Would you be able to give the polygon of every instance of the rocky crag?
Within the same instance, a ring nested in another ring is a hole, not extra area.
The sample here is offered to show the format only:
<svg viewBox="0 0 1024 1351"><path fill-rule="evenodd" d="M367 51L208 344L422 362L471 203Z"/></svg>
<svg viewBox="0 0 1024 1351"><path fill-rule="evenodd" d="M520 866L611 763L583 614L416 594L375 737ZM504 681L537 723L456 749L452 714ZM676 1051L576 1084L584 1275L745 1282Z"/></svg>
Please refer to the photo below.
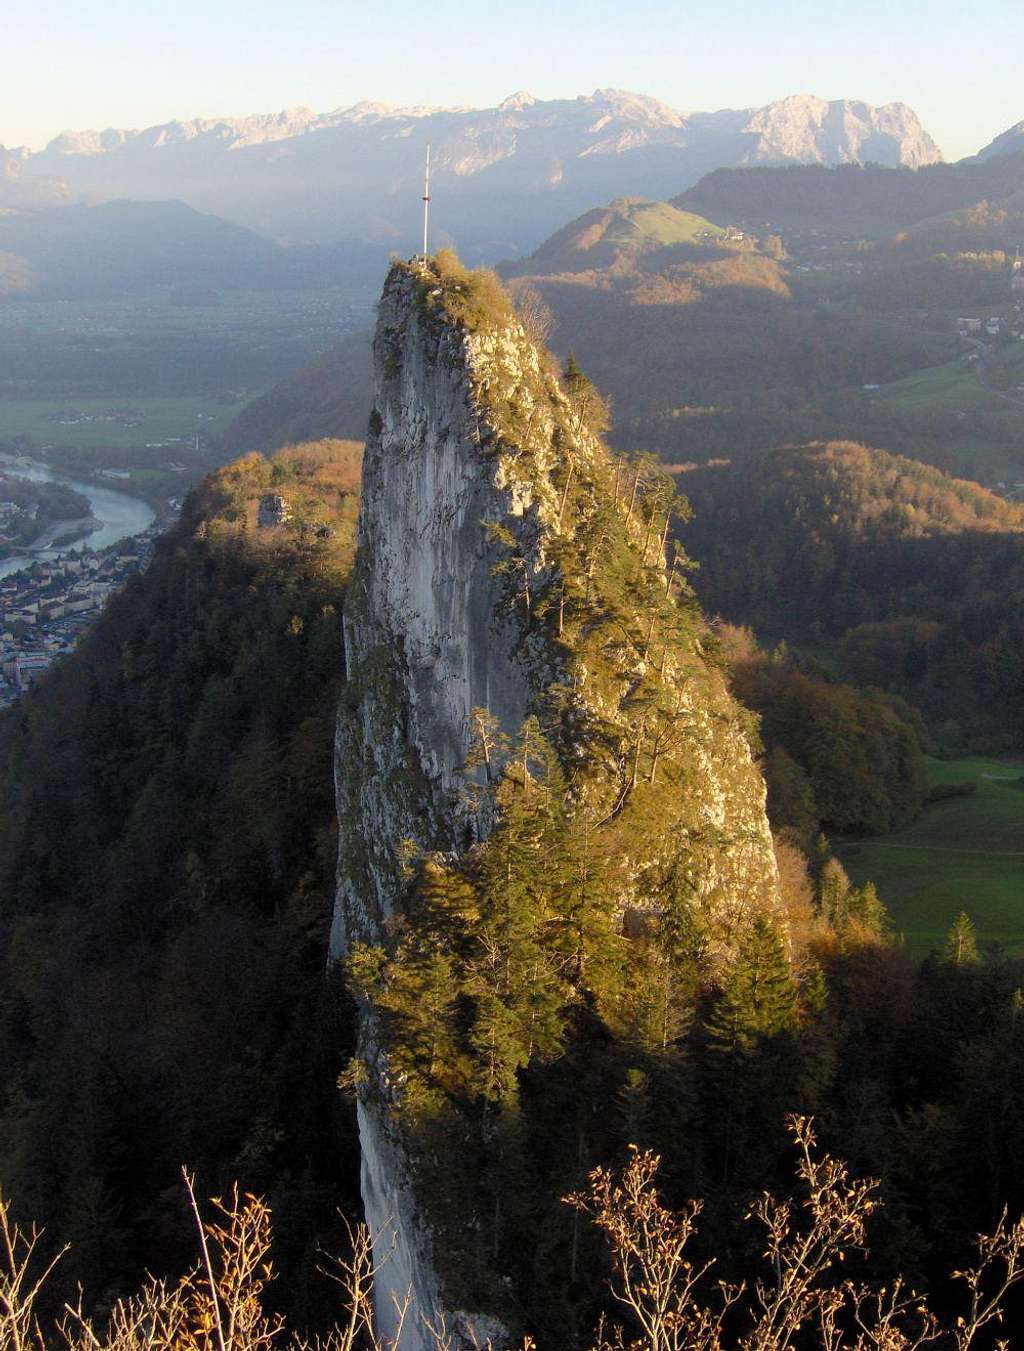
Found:
<svg viewBox="0 0 1024 1351"><path fill-rule="evenodd" d="M777 880L761 777L751 758L748 716L731 701L709 636L678 567L664 566L672 504L667 486L646 462L614 463L594 433L586 383L564 386L517 320L496 281L443 258L393 265L384 287L375 342L375 401L366 448L357 563L344 610L348 681L337 728L336 775L341 841L332 956L341 960L359 943L386 948L401 921L410 850L457 861L487 836L494 823L493 764L466 769L480 727L512 743L531 714L539 716L563 765L572 812L616 837L618 926L657 910L668 887L701 917L710 961L725 960L749 917L777 906ZM396 1329L396 1304L411 1296L401 1344L410 1351L427 1345L424 1322L454 1316L401 1121L403 1078L392 1071L382 1022L368 1002L363 1013L359 1102L363 1192L368 1222L379 1235L378 1316L385 1336Z"/></svg>

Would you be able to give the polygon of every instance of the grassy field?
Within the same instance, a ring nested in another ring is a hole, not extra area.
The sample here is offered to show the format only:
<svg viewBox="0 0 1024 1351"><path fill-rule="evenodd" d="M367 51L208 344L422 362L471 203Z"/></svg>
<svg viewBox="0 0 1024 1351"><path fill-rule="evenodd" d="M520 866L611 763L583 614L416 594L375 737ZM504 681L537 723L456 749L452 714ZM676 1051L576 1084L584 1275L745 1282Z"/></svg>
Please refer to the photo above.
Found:
<svg viewBox="0 0 1024 1351"><path fill-rule="evenodd" d="M946 448L940 466L959 476L974 479L990 487L999 483L1014 484L1024 479L1024 409L980 384L976 364L963 357L939 366L925 368L902 379L882 386L872 397L872 406L883 417L888 414L903 420L919 418L925 431L933 436L937 422L943 429ZM1014 398L1024 398L1015 387L1024 377L1024 344L1012 344L991 361L990 379Z"/></svg>
<svg viewBox="0 0 1024 1351"><path fill-rule="evenodd" d="M210 398L157 398L77 399L72 397L61 401L0 399L0 442L16 436L30 435L37 445L80 450L128 449L178 438L189 438L198 430L206 442L220 434L240 409L240 404L226 403ZM85 419L68 426L54 418L61 413L80 415ZM94 420L119 411L130 413L130 419L125 421ZM173 444L167 446L167 458L173 458L175 448Z"/></svg>
<svg viewBox="0 0 1024 1351"><path fill-rule="evenodd" d="M665 246L683 243L698 243L708 234L716 236L722 233L719 227L699 215L682 211L664 202L637 202L622 208L619 221L610 225L603 242L619 246L630 246L643 239Z"/></svg>
<svg viewBox="0 0 1024 1351"><path fill-rule="evenodd" d="M874 880L912 957L920 958L941 945L957 912L965 909L976 925L980 943L998 943L1013 953L1024 953L1024 781L1024 762L977 758L927 762L931 785L971 781L978 786L973 794L930 805L912 826L882 838L839 848L839 855L855 883Z"/></svg>
<svg viewBox="0 0 1024 1351"><path fill-rule="evenodd" d="M945 411L950 412L990 409L993 403L992 395L980 385L974 363L963 357L940 366L926 368L900 380L883 386L876 396L878 401L905 413Z"/></svg>

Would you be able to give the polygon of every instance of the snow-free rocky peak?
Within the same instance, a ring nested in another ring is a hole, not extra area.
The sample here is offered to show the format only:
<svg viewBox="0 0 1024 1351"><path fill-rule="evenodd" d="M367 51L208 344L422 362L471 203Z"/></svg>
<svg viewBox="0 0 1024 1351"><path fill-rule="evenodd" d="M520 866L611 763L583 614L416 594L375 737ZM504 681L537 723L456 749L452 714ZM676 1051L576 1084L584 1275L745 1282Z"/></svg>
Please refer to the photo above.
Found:
<svg viewBox="0 0 1024 1351"><path fill-rule="evenodd" d="M493 829L492 770L466 770L479 712L513 742L532 714L546 726L572 788L572 809L599 831L615 831L618 923L649 912L668 881L705 928L711 959L727 962L738 935L755 915L778 909L778 884L761 778L747 742L748 717L732 702L689 589L664 567L665 510L640 486L642 468L616 463L574 411L544 355L532 345L495 280L477 281L451 259L394 264L383 288L374 347L375 393L365 453L357 562L345 603L346 693L339 715L335 763L341 843L332 953L339 960L359 944L387 947L402 915L410 852L436 854L454 866ZM363 1010L359 1102L363 1192L369 1224L383 1233L377 1308L386 1334L393 1323L391 1295L412 1294L402 1342L407 1351L427 1346L422 1322L453 1306L402 1119L403 1085L391 1070L384 1026L369 1002ZM454 1321L480 1330L479 1319L459 1314Z"/></svg>
<svg viewBox="0 0 1024 1351"><path fill-rule="evenodd" d="M751 163L785 162L834 164L874 162L894 167L901 166L915 168L941 161L941 151L906 104L892 103L876 108L859 101L839 100L829 102L810 95L790 96L753 112L742 130L757 139L745 161Z"/></svg>

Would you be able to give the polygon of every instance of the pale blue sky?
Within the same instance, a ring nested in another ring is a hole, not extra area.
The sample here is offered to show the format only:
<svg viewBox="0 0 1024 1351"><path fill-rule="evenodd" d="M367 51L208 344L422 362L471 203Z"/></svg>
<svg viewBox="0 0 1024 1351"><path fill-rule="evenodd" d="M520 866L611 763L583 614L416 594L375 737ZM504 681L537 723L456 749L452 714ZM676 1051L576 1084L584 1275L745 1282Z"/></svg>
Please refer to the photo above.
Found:
<svg viewBox="0 0 1024 1351"><path fill-rule="evenodd" d="M1020 77L1022 0L993 0L976 8L960 0L759 0L634 0L533 0L504 4L440 0L35 0L7 2L0 20L0 144L39 146L64 128L140 127L177 117L235 115L306 103L320 111L366 99L406 103L491 105L520 87L542 97L569 97L607 85L653 95L684 111L752 106L796 92L910 103L949 159L971 153L1024 115L1024 86Z"/></svg>

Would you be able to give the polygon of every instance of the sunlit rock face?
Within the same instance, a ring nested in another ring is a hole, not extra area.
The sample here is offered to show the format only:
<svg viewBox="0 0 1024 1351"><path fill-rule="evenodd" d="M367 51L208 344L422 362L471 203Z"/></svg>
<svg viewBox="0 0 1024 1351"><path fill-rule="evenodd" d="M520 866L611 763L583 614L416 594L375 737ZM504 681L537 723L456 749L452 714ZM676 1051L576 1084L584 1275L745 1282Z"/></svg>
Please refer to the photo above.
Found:
<svg viewBox="0 0 1024 1351"><path fill-rule="evenodd" d="M340 960L354 943L382 944L401 905L403 857L409 844L455 857L488 834L489 808L466 793L466 763L477 709L485 709L511 739L554 687L568 691L572 727L621 728L621 747L594 757L580 791L580 810L614 811L629 734L622 689L632 687L645 666L635 654L618 671L583 661L543 623L523 621L523 607L510 602L510 590L537 597L558 580L559 546L571 528L563 491L568 456L580 478L612 480L607 453L586 430L572 427L559 383L516 321L471 330L430 304L432 273L424 263L394 265L383 290L375 342L375 396L364 460L359 553L345 608L347 686L338 721L335 761L341 849L331 955ZM659 652L686 733L664 753L687 772L672 827L644 836L642 857L631 860L621 912L642 910L664 868L684 857L695 905L705 908L725 960L739 926L760 909L777 907L777 877L764 805L764 784L750 754L745 723L696 632ZM396 1308L410 1297L401 1340L406 1351L433 1345L426 1327L441 1315L481 1342L498 1331L486 1317L447 1310L429 1221L416 1200L415 1170L400 1128L401 1083L394 1081L373 1011L363 1012L360 1059L366 1070L359 1094L363 1195L368 1223L379 1236L378 1320L386 1336L396 1330ZM618 530L639 554L643 532L625 520L623 503ZM510 548L519 562L512 582L505 567Z"/></svg>

